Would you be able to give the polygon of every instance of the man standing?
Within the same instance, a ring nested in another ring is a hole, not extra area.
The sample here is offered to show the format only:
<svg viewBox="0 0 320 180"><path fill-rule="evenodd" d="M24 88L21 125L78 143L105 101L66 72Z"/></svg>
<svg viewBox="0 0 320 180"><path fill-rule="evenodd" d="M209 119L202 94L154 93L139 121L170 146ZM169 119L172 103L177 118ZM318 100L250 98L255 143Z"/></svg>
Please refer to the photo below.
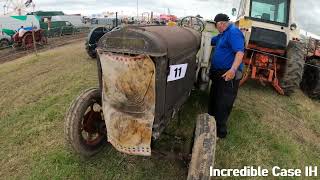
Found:
<svg viewBox="0 0 320 180"><path fill-rule="evenodd" d="M19 37L22 37L26 31L22 25L18 30L18 33Z"/></svg>
<svg viewBox="0 0 320 180"><path fill-rule="evenodd" d="M224 14L217 14L214 20L214 23L216 27L220 34L212 38L211 43L212 46L216 46L214 54L211 60L210 78L212 81L212 83L208 108L208 113L215 117L217 125L217 136L220 138L225 138L227 134L227 121L237 95L240 79L242 78L242 74L243 66L242 61L244 54L244 47L245 43L243 34L239 29L229 22L229 17Z"/></svg>

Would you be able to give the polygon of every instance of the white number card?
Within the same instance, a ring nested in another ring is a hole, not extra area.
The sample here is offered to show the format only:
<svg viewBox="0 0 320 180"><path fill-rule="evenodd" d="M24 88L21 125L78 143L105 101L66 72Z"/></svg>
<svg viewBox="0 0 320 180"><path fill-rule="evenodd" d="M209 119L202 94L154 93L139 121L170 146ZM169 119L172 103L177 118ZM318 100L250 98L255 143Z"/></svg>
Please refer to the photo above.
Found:
<svg viewBox="0 0 320 180"><path fill-rule="evenodd" d="M167 79L168 83L170 81L174 81L184 78L186 73L188 64L180 64L176 65L170 65L170 73Z"/></svg>

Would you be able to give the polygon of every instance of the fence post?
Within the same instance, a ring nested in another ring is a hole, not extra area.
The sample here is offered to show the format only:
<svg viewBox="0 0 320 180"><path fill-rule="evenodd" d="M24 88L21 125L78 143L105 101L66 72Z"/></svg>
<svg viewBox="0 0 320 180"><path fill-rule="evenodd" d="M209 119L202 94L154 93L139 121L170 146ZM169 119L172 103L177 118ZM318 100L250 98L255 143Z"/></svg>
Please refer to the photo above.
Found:
<svg viewBox="0 0 320 180"><path fill-rule="evenodd" d="M38 56L37 51L36 45L35 36L33 24L32 22L32 34L33 40L33 44L35 51L36 56Z"/></svg>
<svg viewBox="0 0 320 180"><path fill-rule="evenodd" d="M63 25L60 29L60 38L62 35L63 29Z"/></svg>

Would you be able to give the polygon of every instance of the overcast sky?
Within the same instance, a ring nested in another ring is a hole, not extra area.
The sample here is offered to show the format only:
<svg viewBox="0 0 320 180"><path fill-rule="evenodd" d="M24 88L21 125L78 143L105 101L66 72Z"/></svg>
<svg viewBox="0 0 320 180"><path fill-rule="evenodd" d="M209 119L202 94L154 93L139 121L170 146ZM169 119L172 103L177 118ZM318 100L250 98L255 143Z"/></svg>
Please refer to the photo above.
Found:
<svg viewBox="0 0 320 180"><path fill-rule="evenodd" d="M216 14L222 12L230 15L233 7L238 8L240 0L138 0L139 13L152 11L159 14L167 12L169 8L171 13L180 17L187 15L195 15L199 14L207 19L213 19ZM137 15L137 0L33 0L36 5L36 10L61 10L67 13L80 13L83 15L97 14L108 11L117 11L121 14L132 15ZM296 11L296 20L298 24L301 27L316 34L320 35L320 0L294 0L296 3L295 13Z"/></svg>

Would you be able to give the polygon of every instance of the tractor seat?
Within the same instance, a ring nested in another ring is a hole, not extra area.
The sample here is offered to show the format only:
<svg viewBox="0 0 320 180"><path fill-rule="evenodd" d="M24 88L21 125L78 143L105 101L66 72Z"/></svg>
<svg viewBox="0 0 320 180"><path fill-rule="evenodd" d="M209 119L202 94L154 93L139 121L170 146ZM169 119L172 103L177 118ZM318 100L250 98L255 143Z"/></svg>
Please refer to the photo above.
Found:
<svg viewBox="0 0 320 180"><path fill-rule="evenodd" d="M261 17L261 19L270 21L270 14L264 13L263 13Z"/></svg>

